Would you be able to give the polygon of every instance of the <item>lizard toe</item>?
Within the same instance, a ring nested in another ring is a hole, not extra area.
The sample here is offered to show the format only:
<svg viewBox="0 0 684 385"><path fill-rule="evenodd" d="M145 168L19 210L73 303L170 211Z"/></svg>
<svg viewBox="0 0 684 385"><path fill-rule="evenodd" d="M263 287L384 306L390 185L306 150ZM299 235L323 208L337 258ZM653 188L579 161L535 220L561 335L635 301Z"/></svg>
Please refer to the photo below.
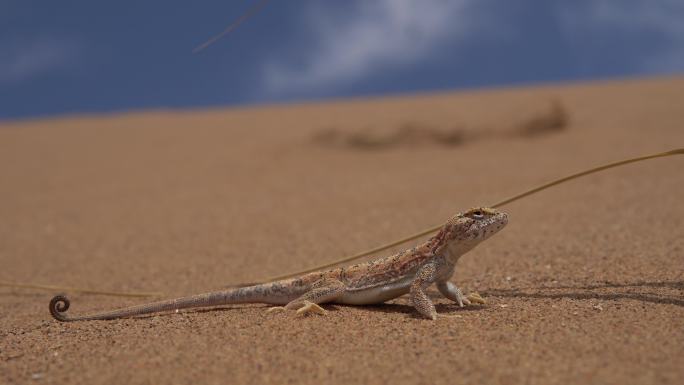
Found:
<svg viewBox="0 0 684 385"><path fill-rule="evenodd" d="M486 303L485 299L481 297L478 293L474 292L467 296L467 299L472 303L482 304L486 304Z"/></svg>

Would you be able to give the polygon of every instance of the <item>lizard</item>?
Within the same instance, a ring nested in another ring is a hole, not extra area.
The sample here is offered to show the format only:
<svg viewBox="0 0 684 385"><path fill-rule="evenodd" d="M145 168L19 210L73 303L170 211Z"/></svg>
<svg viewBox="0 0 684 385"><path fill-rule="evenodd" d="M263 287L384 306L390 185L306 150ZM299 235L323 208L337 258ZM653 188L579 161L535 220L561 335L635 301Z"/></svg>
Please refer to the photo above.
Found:
<svg viewBox="0 0 684 385"><path fill-rule="evenodd" d="M477 207L455 215L448 219L436 234L417 246L392 255L349 266L314 272L297 277L274 282L211 292L144 304L91 315L71 317L64 314L70 306L70 300L64 295L56 295L49 303L50 314L58 321L108 320L174 310L246 303L262 303L279 305L268 310L293 310L300 314L314 313L326 314L320 304L331 303L354 305L378 304L409 293L412 306L421 316L433 320L437 320L437 313L433 303L426 293L426 289L434 283L442 295L462 307L473 303L484 303L483 299L474 293L466 297L450 279L454 272L455 266L460 257L505 227L508 222L508 214L488 207Z"/></svg>

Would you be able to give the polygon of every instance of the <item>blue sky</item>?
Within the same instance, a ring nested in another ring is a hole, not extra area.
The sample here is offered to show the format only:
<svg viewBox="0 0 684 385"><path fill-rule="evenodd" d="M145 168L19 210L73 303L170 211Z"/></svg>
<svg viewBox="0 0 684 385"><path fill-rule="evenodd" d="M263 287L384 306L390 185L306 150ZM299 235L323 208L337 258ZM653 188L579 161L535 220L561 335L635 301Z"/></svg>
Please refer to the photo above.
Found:
<svg viewBox="0 0 684 385"><path fill-rule="evenodd" d="M94 113L156 108L186 108L282 102L426 91L676 73L684 72L684 1L680 0L450 0L361 0L355 1L273 0L233 32L197 55L191 49L222 30L258 1L252 0L187 2L174 0L156 1L59 1L1 0L0 5L0 120L78 113Z"/></svg>

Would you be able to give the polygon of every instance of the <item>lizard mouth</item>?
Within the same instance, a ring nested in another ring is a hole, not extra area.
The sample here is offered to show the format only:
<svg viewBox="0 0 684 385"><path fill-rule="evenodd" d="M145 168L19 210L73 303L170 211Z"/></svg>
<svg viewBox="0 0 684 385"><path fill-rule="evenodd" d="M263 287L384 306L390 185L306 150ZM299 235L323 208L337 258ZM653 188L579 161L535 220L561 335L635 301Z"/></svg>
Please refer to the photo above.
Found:
<svg viewBox="0 0 684 385"><path fill-rule="evenodd" d="M508 224L508 215L505 213L501 212L500 214L499 212L499 217L500 217L499 221L500 221L502 227Z"/></svg>

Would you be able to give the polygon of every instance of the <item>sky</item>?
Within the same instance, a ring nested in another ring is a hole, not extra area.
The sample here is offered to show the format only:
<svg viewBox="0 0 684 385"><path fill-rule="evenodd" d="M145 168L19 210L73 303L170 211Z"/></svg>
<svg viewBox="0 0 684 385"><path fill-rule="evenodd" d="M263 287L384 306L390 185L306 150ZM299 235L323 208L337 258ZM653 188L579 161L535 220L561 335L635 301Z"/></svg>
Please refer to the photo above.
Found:
<svg viewBox="0 0 684 385"><path fill-rule="evenodd" d="M684 72L684 0L342 0L272 0L227 36L195 55L191 50L224 29L259 1L255 0L158 1L0 0L0 120L26 119L67 114L89 114L164 108L198 108L278 103L417 92L438 91L680 73Z"/></svg>

